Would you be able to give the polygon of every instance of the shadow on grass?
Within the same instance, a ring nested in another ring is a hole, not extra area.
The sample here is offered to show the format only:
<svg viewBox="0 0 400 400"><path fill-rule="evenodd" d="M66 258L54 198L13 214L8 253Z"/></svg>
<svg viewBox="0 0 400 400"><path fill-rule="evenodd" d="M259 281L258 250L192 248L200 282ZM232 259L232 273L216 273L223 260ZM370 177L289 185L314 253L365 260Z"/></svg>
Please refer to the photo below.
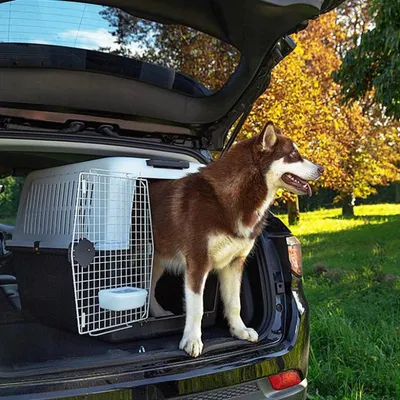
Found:
<svg viewBox="0 0 400 400"><path fill-rule="evenodd" d="M345 216L341 215L333 216L326 216L321 218L321 219L342 220L359 220L374 221L378 221L384 219L393 217L396 218L400 218L400 215L392 215L394 214L386 215L379 214L375 215L365 215Z"/></svg>
<svg viewBox="0 0 400 400"><path fill-rule="evenodd" d="M400 215L372 215L356 217L353 219L363 219L367 223L350 228L347 228L341 231L304 234L300 236L302 244L305 269L306 273L309 272L311 267L317 264L322 264L329 268L338 268L348 270L355 269L359 269L371 267L371 262L377 262L376 258L379 254L379 261L385 273L391 273L398 274L400 270Z"/></svg>

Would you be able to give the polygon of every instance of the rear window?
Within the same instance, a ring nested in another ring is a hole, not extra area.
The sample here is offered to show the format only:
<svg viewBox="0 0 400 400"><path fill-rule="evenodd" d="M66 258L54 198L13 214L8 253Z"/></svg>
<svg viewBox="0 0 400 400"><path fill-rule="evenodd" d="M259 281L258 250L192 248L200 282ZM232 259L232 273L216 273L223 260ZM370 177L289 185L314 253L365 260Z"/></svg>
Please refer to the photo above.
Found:
<svg viewBox="0 0 400 400"><path fill-rule="evenodd" d="M88 70L122 76L143 81L195 96L204 96L213 94L224 86L235 71L240 61L240 53L230 45L208 35L185 26L175 25L167 25L135 17L117 8L74 2L50 0L15 0L0 4L0 66L65 68ZM82 52L77 49L92 50L89 52Z"/></svg>

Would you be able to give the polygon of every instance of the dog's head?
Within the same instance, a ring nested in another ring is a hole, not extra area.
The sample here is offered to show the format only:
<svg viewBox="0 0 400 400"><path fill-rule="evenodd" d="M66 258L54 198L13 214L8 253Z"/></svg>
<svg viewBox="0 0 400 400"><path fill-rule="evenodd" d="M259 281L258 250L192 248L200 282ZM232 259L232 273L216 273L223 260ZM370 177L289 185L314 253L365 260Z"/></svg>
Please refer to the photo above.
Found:
<svg viewBox="0 0 400 400"><path fill-rule="evenodd" d="M312 193L311 188L307 181L314 181L318 179L324 170L321 166L315 164L305 159L301 156L295 143L287 137L281 134L280 130L276 129L272 123L268 122L265 126L261 134L256 138L254 148L254 159L257 163L262 173L265 174L268 188L274 190L282 188L298 195L307 194L311 197Z"/></svg>

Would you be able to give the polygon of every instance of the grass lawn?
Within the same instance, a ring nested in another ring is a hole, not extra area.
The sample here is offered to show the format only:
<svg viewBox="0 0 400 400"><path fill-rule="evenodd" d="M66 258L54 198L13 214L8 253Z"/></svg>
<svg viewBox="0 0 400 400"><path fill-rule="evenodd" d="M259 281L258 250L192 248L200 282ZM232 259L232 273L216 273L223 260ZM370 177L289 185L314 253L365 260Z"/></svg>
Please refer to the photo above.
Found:
<svg viewBox="0 0 400 400"><path fill-rule="evenodd" d="M311 309L311 345L309 379L310 384L309 398L314 400L359 399L371 400L400 399L400 205L388 205L359 206L355 208L356 217L352 218L341 218L339 209L317 211L302 214L300 224L291 229L301 240L303 245L303 258L305 274L304 282Z"/></svg>

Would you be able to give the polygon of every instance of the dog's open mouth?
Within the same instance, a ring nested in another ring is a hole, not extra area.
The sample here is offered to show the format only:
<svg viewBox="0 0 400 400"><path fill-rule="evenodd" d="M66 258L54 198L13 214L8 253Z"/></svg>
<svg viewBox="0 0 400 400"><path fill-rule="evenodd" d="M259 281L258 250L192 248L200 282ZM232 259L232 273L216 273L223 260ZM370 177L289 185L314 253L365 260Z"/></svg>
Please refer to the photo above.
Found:
<svg viewBox="0 0 400 400"><path fill-rule="evenodd" d="M281 179L288 185L292 187L298 192L305 194L307 194L310 198L312 195L312 190L309 184L303 179L293 174L287 173L286 173L282 175Z"/></svg>

